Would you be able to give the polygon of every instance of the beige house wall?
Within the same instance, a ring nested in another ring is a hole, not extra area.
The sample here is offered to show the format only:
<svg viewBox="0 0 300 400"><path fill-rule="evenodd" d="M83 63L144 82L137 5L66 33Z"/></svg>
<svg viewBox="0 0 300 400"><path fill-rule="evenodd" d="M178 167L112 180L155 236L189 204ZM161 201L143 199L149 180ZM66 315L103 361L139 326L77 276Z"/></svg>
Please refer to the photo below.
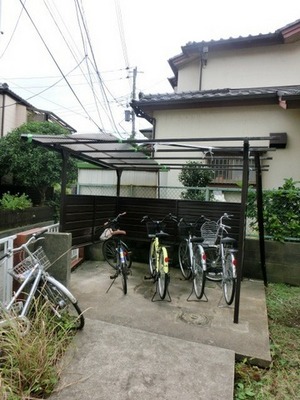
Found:
<svg viewBox="0 0 300 400"><path fill-rule="evenodd" d="M157 122L155 135L156 139L187 138L230 137L234 136L239 137L256 137L269 136L270 133L286 132L288 136L288 141L286 149L278 149L267 154L273 158L269 163L270 167L268 172L263 172L263 188L275 188L283 182L285 178L292 178L299 181L300 171L300 110L284 110L277 105L273 106L234 107L202 109L200 113L199 110L189 110L157 111L154 116ZM180 186L178 179L178 171L167 172L161 173L161 185ZM221 143L211 142L207 142L206 146L216 146L224 144L228 146L241 145L241 142ZM268 142L256 141L251 141L251 146L259 146L268 145ZM186 153L188 159L190 154L204 156L200 153Z"/></svg>
<svg viewBox="0 0 300 400"><path fill-rule="evenodd" d="M17 104L15 100L6 95L0 95L0 118L2 125L2 120L4 121L3 124L3 136L6 136L7 133L10 132L27 121L27 110L25 106ZM4 112L4 118L2 117Z"/></svg>
<svg viewBox="0 0 300 400"><path fill-rule="evenodd" d="M207 66L203 68L202 75L202 85L201 90L206 90L228 88L244 88L295 85L299 85L300 47L298 42L289 44L260 47L230 51L214 51L208 52L208 57ZM182 67L178 73L178 83L177 92L193 91L199 90L200 72L200 60L198 59Z"/></svg>

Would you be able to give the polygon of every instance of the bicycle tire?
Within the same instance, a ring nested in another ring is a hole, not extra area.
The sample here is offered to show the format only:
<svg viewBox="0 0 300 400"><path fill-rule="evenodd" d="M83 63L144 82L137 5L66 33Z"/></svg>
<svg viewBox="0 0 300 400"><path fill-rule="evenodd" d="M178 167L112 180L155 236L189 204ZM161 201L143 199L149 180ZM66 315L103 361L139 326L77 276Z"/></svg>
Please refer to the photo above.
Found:
<svg viewBox="0 0 300 400"><path fill-rule="evenodd" d="M221 260L219 256L219 249L214 246L214 247L207 246L206 248L205 246L206 262L206 276L207 280L215 282L221 282L222 280L222 267Z"/></svg>
<svg viewBox="0 0 300 400"><path fill-rule="evenodd" d="M165 298L167 291L169 279L169 274L168 263L167 258L168 260L168 255L167 251L165 247L160 248L159 259L159 267L157 285L158 283L158 289L159 295L162 300Z"/></svg>
<svg viewBox="0 0 300 400"><path fill-rule="evenodd" d="M149 252L149 261L148 266L149 264L149 271L151 276L154 277L157 272L156 259L156 253L155 240L151 241Z"/></svg>
<svg viewBox="0 0 300 400"><path fill-rule="evenodd" d="M234 266L235 260L235 259L234 255L229 252L225 255L224 267L222 284L224 297L227 304L231 305L234 299L235 292L236 286L236 280L234 271L235 265Z"/></svg>
<svg viewBox="0 0 300 400"><path fill-rule="evenodd" d="M187 240L182 240L179 245L178 250L178 260L182 275L186 280L190 279L192 274L190 262L190 251Z"/></svg>
<svg viewBox="0 0 300 400"><path fill-rule="evenodd" d="M127 282L128 274L127 265L125 264L123 264L121 268L121 272L122 286L124 295L128 294L127 293Z"/></svg>
<svg viewBox="0 0 300 400"><path fill-rule="evenodd" d="M49 279L43 281L38 289L38 292L40 295L50 307L55 316L64 323L66 323L67 329L73 329L80 330L84 328L85 320L83 314L76 300L68 290L68 289L51 277L47 278Z"/></svg>
<svg viewBox="0 0 300 400"><path fill-rule="evenodd" d="M197 299L201 299L204 293L205 285L206 275L203 257L203 251L199 245L194 245L193 248L193 263L192 267L193 271L192 270L193 278L193 286L195 294L197 298Z"/></svg>
<svg viewBox="0 0 300 400"><path fill-rule="evenodd" d="M117 254L118 240L113 237L103 242L102 247L102 252L104 259L109 265L115 269L117 269L118 268L117 263ZM125 250L125 255L127 262L127 268L130 268L132 263L132 259L130 253L130 251L127 245L127 244L122 241L121 240L121 244Z"/></svg>

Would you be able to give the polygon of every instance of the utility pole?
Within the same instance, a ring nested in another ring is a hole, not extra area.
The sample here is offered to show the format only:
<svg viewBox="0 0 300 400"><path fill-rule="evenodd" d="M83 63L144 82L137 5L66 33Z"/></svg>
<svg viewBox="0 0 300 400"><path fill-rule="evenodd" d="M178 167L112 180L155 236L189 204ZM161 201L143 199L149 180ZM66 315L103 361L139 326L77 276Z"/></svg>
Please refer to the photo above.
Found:
<svg viewBox="0 0 300 400"><path fill-rule="evenodd" d="M137 71L137 67L133 68L133 81L132 96L132 100L135 100L136 98L136 83ZM135 119L135 114L133 110L132 110L131 114L132 126L131 139L134 139L136 134Z"/></svg>

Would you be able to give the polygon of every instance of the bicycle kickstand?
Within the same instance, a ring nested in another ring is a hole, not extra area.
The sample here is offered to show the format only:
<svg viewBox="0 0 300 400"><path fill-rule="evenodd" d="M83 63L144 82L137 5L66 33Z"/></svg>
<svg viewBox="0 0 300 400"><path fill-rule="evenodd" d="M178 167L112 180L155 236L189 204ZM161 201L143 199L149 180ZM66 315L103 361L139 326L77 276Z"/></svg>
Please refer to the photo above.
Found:
<svg viewBox="0 0 300 400"><path fill-rule="evenodd" d="M202 297L200 298L202 299L198 299L197 297L193 299L190 300L191 297L194 292L194 288L192 285L192 289L190 294L187 299L188 302L193 302L191 301L198 302L208 302L208 299L205 293L204 292ZM203 299L203 295L205 297L205 299Z"/></svg>
<svg viewBox="0 0 300 400"><path fill-rule="evenodd" d="M115 281L118 275L113 278L110 279L112 279L112 283L111 283L106 291L107 294L108 292L111 288Z"/></svg>
<svg viewBox="0 0 300 400"><path fill-rule="evenodd" d="M170 277L168 277L168 282L166 292L166 296L167 294L169 299L163 298L165 299L163 299L159 297L158 299L154 300L155 297L158 292L158 280L155 281L156 285L155 293L153 295L151 301L154 302L158 301L162 301L166 300L166 301L170 302L172 301L169 291L168 287L169 285Z"/></svg>

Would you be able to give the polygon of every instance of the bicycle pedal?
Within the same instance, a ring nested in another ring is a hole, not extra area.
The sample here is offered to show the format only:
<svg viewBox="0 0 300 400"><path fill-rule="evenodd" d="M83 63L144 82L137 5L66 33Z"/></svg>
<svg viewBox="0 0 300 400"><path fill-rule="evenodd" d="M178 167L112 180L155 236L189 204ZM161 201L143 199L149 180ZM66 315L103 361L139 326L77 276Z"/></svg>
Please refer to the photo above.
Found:
<svg viewBox="0 0 300 400"><path fill-rule="evenodd" d="M115 274L110 276L110 279L116 279L117 278L119 274L117 273Z"/></svg>
<svg viewBox="0 0 300 400"><path fill-rule="evenodd" d="M150 280L154 278L150 275L148 276L144 276L144 280Z"/></svg>

